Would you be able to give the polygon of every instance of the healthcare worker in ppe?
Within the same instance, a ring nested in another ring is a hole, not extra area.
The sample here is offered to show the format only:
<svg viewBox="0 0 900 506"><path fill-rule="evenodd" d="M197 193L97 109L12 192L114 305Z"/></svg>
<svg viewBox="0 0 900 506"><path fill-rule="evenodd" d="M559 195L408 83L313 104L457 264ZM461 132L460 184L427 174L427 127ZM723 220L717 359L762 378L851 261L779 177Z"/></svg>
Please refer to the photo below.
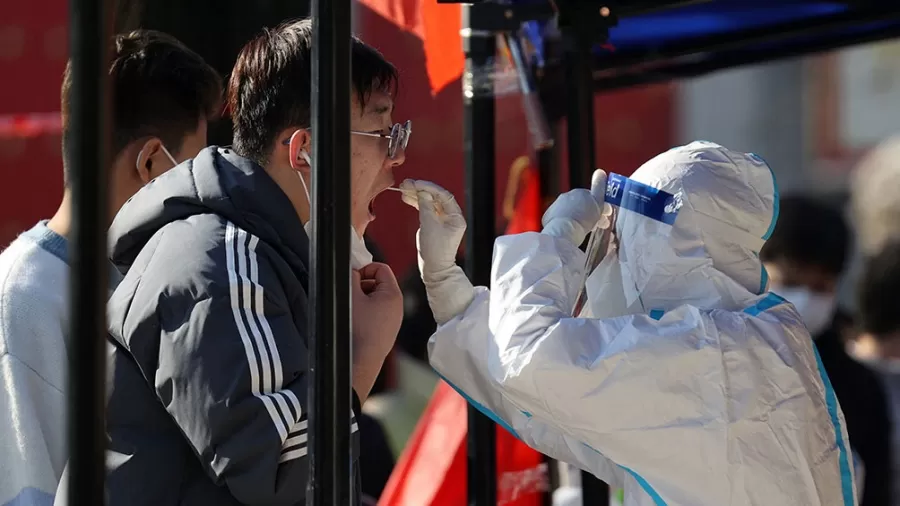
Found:
<svg viewBox="0 0 900 506"><path fill-rule="evenodd" d="M432 366L473 404L531 446L559 460L572 463L625 490L626 506L856 505L855 488L843 415L797 310L782 298L766 292L766 275L757 255L777 218L777 190L770 168L758 156L734 152L713 143L695 142L661 154L641 166L630 179L596 172L591 190L574 190L561 196L545 213L542 232L500 237L495 244L490 290L472 286L453 261L466 224L452 196L429 182L405 181L405 200L420 210L419 265L439 328L428 344ZM612 225L612 247L588 279L585 317L571 317L584 277L585 254L578 248L592 228Z"/></svg>

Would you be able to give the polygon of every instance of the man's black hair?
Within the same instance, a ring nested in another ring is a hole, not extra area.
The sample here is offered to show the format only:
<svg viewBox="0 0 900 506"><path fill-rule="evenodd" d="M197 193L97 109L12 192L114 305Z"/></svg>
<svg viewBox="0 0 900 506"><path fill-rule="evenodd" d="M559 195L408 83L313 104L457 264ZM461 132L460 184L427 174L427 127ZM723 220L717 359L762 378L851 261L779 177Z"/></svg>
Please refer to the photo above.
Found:
<svg viewBox="0 0 900 506"><path fill-rule="evenodd" d="M233 121L233 144L237 153L264 165L280 132L290 127L304 128L309 126L311 111L311 62L313 35L311 19L304 19L287 22L273 29L267 29L244 46L237 57L228 85L226 104ZM373 91L395 92L398 82L397 70L380 52L353 36L351 46L352 87L363 107Z"/></svg>
<svg viewBox="0 0 900 506"><path fill-rule="evenodd" d="M840 211L813 198L802 196L787 196L780 200L779 217L773 233L760 252L760 258L765 262L787 261L801 265L818 267L824 271L837 277L843 272L847 258L851 238L848 226Z"/></svg>
<svg viewBox="0 0 900 506"><path fill-rule="evenodd" d="M883 336L900 331L900 272L900 242L895 241L888 244L878 253L866 259L864 269L858 285L858 313L860 325L863 331L871 333L876 337Z"/></svg>
<svg viewBox="0 0 900 506"><path fill-rule="evenodd" d="M198 128L201 118L212 120L221 112L222 81L218 73L199 56L171 35L151 30L137 30L115 36L109 71L113 112L111 155L115 156L131 142L146 137L158 137L173 154L179 151L184 137ZM69 180L68 168L70 155L68 142L71 81L71 61L65 71L61 93L63 132L63 158L67 184Z"/></svg>

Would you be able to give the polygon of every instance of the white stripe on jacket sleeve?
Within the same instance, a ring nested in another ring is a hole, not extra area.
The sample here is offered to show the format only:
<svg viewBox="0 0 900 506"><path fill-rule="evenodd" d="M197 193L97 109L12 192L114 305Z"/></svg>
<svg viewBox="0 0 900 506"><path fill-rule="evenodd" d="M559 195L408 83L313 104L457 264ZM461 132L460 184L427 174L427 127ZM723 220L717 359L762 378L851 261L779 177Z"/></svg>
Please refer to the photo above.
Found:
<svg viewBox="0 0 900 506"><path fill-rule="evenodd" d="M281 463L306 456L308 452L308 421L304 419L292 428L290 433L282 448L282 452L279 461ZM358 425L354 414L351 409L351 434L358 432Z"/></svg>
<svg viewBox="0 0 900 506"><path fill-rule="evenodd" d="M251 382L251 391L264 405L282 441L288 439L289 431L302 416L299 400L291 391L283 391L283 377L281 361L268 323L264 313L264 291L258 280L258 260L255 250L259 239L227 221L225 238L226 260L233 318L241 338L247 359ZM294 408L293 413L289 407L288 401Z"/></svg>

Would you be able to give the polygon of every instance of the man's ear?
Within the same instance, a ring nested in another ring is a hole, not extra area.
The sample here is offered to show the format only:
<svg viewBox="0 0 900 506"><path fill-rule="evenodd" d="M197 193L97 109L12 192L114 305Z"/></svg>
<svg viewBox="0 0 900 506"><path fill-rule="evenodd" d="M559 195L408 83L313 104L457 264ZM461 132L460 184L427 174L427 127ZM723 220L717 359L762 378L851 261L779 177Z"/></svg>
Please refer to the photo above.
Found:
<svg viewBox="0 0 900 506"><path fill-rule="evenodd" d="M300 129L293 132L289 140L288 151L290 164L292 168L305 174L309 173L311 169L303 153L310 157L311 136L309 130L305 129Z"/></svg>
<svg viewBox="0 0 900 506"><path fill-rule="evenodd" d="M144 142L141 146L136 159L136 169L140 178L145 186L153 177L153 157L161 151L162 144L159 138L152 137Z"/></svg>

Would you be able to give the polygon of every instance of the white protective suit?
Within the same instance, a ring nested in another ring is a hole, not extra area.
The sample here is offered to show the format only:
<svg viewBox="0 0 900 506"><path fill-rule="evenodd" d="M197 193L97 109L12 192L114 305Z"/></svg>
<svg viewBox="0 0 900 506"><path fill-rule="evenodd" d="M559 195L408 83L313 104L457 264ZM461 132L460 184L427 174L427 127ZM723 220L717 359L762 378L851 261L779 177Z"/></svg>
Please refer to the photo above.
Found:
<svg viewBox="0 0 900 506"><path fill-rule="evenodd" d="M554 458L577 465L624 491L626 506L856 505L852 466L844 420L833 391L799 315L787 301L765 291L768 279L756 254L777 220L778 193L771 170L758 156L733 152L713 143L697 142L665 152L644 164L630 178L653 190L610 176L605 199L620 206L614 226L619 246L595 270L588 282L589 308L595 318L571 318L570 314L581 283L585 255L576 246L578 233L568 240L542 232L500 237L495 243L491 288L473 288L466 309L443 321L429 343L430 361L437 372L478 408L534 448ZM433 271L423 267L423 279L431 271L429 302L434 306L441 295ZM457 278L454 294L467 292Z"/></svg>

